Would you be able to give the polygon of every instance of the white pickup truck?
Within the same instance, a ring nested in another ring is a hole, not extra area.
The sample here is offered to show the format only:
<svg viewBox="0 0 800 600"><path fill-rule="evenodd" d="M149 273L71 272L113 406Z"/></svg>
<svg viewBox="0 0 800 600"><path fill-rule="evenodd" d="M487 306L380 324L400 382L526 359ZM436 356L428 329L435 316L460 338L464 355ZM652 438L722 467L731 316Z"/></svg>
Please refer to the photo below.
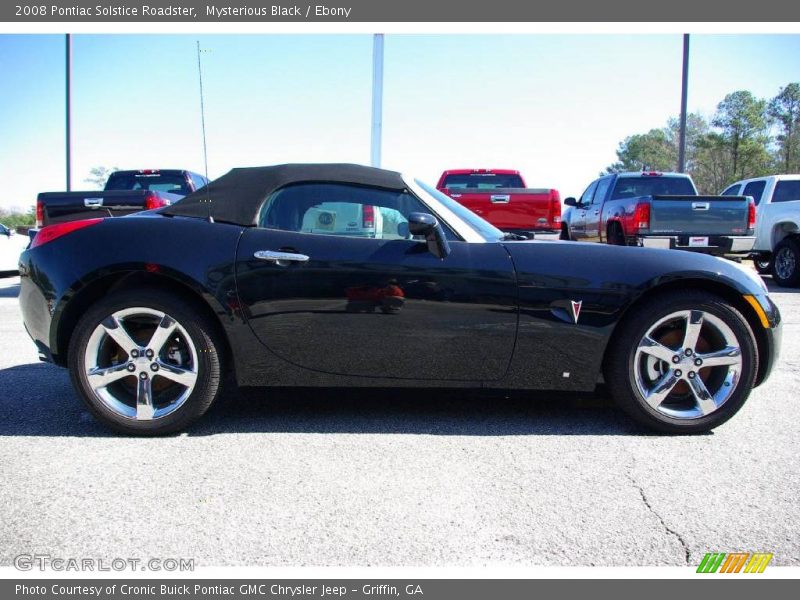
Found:
<svg viewBox="0 0 800 600"><path fill-rule="evenodd" d="M736 182L723 191L721 195L744 196L752 196L757 206L756 240L752 255L758 271L763 274L771 272L776 283L782 286L793 287L800 287L800 174L792 175L776 175L749 179Z"/></svg>

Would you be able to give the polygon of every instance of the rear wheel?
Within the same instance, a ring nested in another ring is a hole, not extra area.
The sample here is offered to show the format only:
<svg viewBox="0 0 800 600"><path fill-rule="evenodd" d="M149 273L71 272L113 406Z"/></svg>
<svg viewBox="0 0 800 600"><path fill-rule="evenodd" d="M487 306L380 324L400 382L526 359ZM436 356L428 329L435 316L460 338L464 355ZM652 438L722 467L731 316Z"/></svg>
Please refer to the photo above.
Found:
<svg viewBox="0 0 800 600"><path fill-rule="evenodd" d="M763 275L770 274L772 270L773 259L770 255L768 259L757 259L753 260L755 268L758 273Z"/></svg>
<svg viewBox="0 0 800 600"><path fill-rule="evenodd" d="M219 344L215 341L211 325L203 315L171 295L158 290L142 290L109 295L93 306L80 320L70 343L68 362L73 385L90 410L101 422L119 432L140 435L160 435L182 430L206 412L218 394L221 374Z"/></svg>
<svg viewBox="0 0 800 600"><path fill-rule="evenodd" d="M773 254L773 264L772 268L773 280L778 284L785 287L795 287L800 286L800 243L796 237L786 237L777 245Z"/></svg>
<svg viewBox="0 0 800 600"><path fill-rule="evenodd" d="M614 245L625 246L625 238L621 226L617 223L613 223L608 226L607 233L607 244Z"/></svg>
<svg viewBox="0 0 800 600"><path fill-rule="evenodd" d="M667 433L696 433L708 431L730 419L744 404L753 386L757 369L757 355L752 332L746 320L734 307L715 295L697 291L667 293L635 309L616 332L605 363L605 380L618 405L634 419L650 428Z"/></svg>

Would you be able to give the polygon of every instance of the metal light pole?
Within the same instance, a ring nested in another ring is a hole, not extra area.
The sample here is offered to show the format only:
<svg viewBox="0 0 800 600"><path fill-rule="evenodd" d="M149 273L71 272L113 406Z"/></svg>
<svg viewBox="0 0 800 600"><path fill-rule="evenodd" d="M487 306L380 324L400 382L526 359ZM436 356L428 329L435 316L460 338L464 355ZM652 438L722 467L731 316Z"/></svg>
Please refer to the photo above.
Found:
<svg viewBox="0 0 800 600"><path fill-rule="evenodd" d="M371 165L375 167L381 167L382 123L383 72L384 38L384 34L375 34L373 41L372 106L371 141Z"/></svg>
<svg viewBox="0 0 800 600"><path fill-rule="evenodd" d="M66 34L66 127L66 190L71 192L71 112L71 83L72 43L70 34Z"/></svg>
<svg viewBox="0 0 800 600"><path fill-rule="evenodd" d="M682 84L681 106L680 121L679 146L678 172L685 173L687 110L688 79L689 57L689 48L690 38L689 34L684 34L683 39L683 51Z"/></svg>

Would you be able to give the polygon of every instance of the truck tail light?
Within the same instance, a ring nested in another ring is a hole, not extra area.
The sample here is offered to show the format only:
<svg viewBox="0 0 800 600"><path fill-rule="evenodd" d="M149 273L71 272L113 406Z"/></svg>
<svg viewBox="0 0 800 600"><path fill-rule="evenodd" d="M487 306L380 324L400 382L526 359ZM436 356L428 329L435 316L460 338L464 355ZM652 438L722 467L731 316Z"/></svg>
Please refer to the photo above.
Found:
<svg viewBox="0 0 800 600"><path fill-rule="evenodd" d="M41 200L37 199L36 208L36 227L40 229L43 225L44 213L44 206Z"/></svg>
<svg viewBox="0 0 800 600"><path fill-rule="evenodd" d="M557 228L560 227L561 219L561 202L559 192L556 190L550 190L550 218L552 226Z"/></svg>
<svg viewBox="0 0 800 600"><path fill-rule="evenodd" d="M73 232L102 222L104 218L94 218L92 219L82 220L69 222L47 226L41 229L32 240L30 247L33 248L41 246L58 238Z"/></svg>
<svg viewBox="0 0 800 600"><path fill-rule="evenodd" d="M375 224L375 219L374 206L370 205L364 205L362 215L362 228L366 229L370 229L374 228Z"/></svg>
<svg viewBox="0 0 800 600"><path fill-rule="evenodd" d="M646 230L650 228L650 219L651 215L650 204L646 202L640 202L636 204L634 215L634 227L639 230Z"/></svg>
<svg viewBox="0 0 800 600"><path fill-rule="evenodd" d="M145 197L145 210L149 210L163 207L168 205L168 202L163 199L159 197L153 192L148 192Z"/></svg>
<svg viewBox="0 0 800 600"><path fill-rule="evenodd" d="M756 225L756 206L753 198L749 198L748 209L748 227L747 225L748 230L754 230Z"/></svg>

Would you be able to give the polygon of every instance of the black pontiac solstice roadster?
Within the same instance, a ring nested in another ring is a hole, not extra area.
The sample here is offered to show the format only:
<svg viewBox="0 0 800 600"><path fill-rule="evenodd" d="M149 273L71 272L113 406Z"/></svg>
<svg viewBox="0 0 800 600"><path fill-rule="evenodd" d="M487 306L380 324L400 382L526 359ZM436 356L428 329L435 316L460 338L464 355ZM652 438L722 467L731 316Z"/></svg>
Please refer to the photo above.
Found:
<svg viewBox="0 0 800 600"><path fill-rule="evenodd" d="M231 370L240 386L473 387L587 392L603 379L621 408L638 421L661 432L701 432L719 425L738 412L752 389L766 379L778 355L780 315L759 278L731 262L686 252L587 244L514 240L428 185L398 173L353 165L287 165L236 169L171 206L126 217L71 222L43 228L21 258L21 303L25 324L43 359L68 368L76 390L96 417L117 431L147 436L179 431L204 414L219 393L222 377Z"/></svg>

